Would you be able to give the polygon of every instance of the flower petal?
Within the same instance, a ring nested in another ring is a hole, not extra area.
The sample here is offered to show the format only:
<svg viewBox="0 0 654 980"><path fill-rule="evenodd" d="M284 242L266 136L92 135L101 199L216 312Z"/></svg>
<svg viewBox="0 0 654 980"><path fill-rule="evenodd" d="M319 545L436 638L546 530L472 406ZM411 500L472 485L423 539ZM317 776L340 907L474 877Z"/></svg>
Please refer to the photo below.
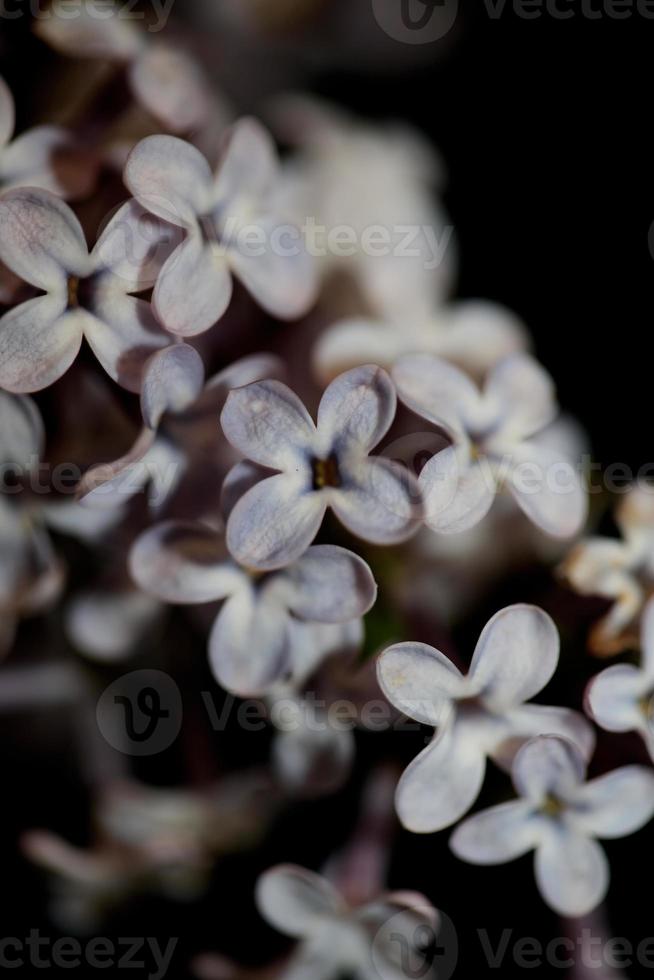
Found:
<svg viewBox="0 0 654 980"><path fill-rule="evenodd" d="M556 627L549 615L537 607L525 604L518 604L502 609L491 618L482 631L471 662L469 676L484 701L495 710L502 710L528 700L540 691L550 680L557 666L559 653L559 639Z"/></svg>
<svg viewBox="0 0 654 980"><path fill-rule="evenodd" d="M210 104L204 79L199 68L187 54L164 43L159 42L145 47L140 56L133 61L129 68L129 77L133 92L144 108L172 132L183 133L201 126L206 120L210 111Z"/></svg>
<svg viewBox="0 0 654 980"><path fill-rule="evenodd" d="M212 244L204 242L199 233L192 231L175 250L164 264L158 277L153 295L153 305L160 320L170 331L180 336L191 336L204 332L221 318L229 306L232 294L232 281L226 261L216 250Z"/></svg>
<svg viewBox="0 0 654 980"><path fill-rule="evenodd" d="M438 650L426 644L414 642L394 644L382 652L377 661L377 675L380 686L386 698L402 713L422 723L436 727L445 722L453 700L465 694L465 679L452 662Z"/></svg>
<svg viewBox="0 0 654 980"><path fill-rule="evenodd" d="M519 441L536 433L552 422L557 413L554 382L550 376L536 360L526 353L517 352L501 360L492 370L485 383L483 396L489 407L491 414L500 419L500 437L509 441Z"/></svg>
<svg viewBox="0 0 654 980"><path fill-rule="evenodd" d="M64 312L65 300L55 295L43 295L27 301L12 309L0 319L0 385L9 391L18 393L38 391L51 385L66 372L77 356L82 342L84 324L88 318L84 312L79 310Z"/></svg>
<svg viewBox="0 0 654 980"><path fill-rule="evenodd" d="M518 752L515 758L512 771L513 782L519 794L537 803L542 803L549 795L564 800L572 799L585 777L586 764L579 747L567 739L552 735L542 735L529 740Z"/></svg>
<svg viewBox="0 0 654 980"><path fill-rule="evenodd" d="M301 714L293 727L277 733L272 745L272 757L274 768L279 780L288 792L306 797L333 793L342 786L352 767L355 754L355 745L353 733L349 728L331 726L327 719L323 725L314 722L310 725L304 724Z"/></svg>
<svg viewBox="0 0 654 980"><path fill-rule="evenodd" d="M72 18L70 6L65 0L54 0L48 9L48 16L37 18L34 25L35 31L39 37L57 51L73 57L88 57L127 61L136 55L142 47L143 41L134 21L125 16L120 7L110 8L100 0L86 0L74 6Z"/></svg>
<svg viewBox="0 0 654 980"><path fill-rule="evenodd" d="M309 548L300 559L287 569L284 575L284 600L292 613L302 619L325 623L343 623L364 615L374 604L377 592L377 587L370 568L365 561L353 553L341 547L330 545L317 545Z"/></svg>
<svg viewBox="0 0 654 980"><path fill-rule="evenodd" d="M343 910L343 903L335 889L322 877L301 867L290 865L279 865L266 872L259 878L256 888L256 901L259 912L274 928L287 935L295 937L302 937L312 932L323 917L336 914Z"/></svg>
<svg viewBox="0 0 654 980"><path fill-rule="evenodd" d="M137 292L153 287L161 268L182 240L183 232L176 226L164 221L148 212L137 200L131 199L122 205L103 229L93 249L91 257L94 269L99 272L108 271L121 283L124 292Z"/></svg>
<svg viewBox="0 0 654 980"><path fill-rule="evenodd" d="M226 536L229 551L242 565L261 570L270 570L287 565L301 556L312 542L321 524L326 508L321 495L304 491L304 481L299 481L295 475L278 474L261 481L249 490L232 509L227 525Z"/></svg>
<svg viewBox="0 0 654 980"><path fill-rule="evenodd" d="M144 422L150 429L156 429L166 412L179 413L194 403L202 391L204 380L204 364L198 352L188 344L180 343L165 348L151 356L147 361L144 369L141 396L141 406Z"/></svg>
<svg viewBox="0 0 654 980"><path fill-rule="evenodd" d="M473 864L488 865L504 863L519 857L535 848L540 839L538 822L533 815L533 806L525 800L517 800L489 808L466 819L459 825L450 838L450 847L456 856Z"/></svg>
<svg viewBox="0 0 654 980"><path fill-rule="evenodd" d="M59 198L47 191L34 188L20 188L8 191L0 197L0 221L3 231L0 241L0 259L20 278L45 291L58 290L65 296L67 275L86 276L90 270L88 251L81 225L71 209Z"/></svg>
<svg viewBox="0 0 654 980"><path fill-rule="evenodd" d="M211 208L213 179L210 167L203 155L192 145L176 137L165 135L152 135L141 140L131 152L126 162L123 177L126 186L143 207L164 220L185 228L194 228L198 217L208 214Z"/></svg>
<svg viewBox="0 0 654 980"><path fill-rule="evenodd" d="M278 170L277 152L270 133L254 117L244 117L237 121L226 134L224 152L218 167L215 185L215 198L222 202L228 202L245 194L249 198L260 198L272 189Z"/></svg>
<svg viewBox="0 0 654 980"><path fill-rule="evenodd" d="M233 695L246 698L257 696L266 692L269 687L283 677L289 666L288 613L273 601L266 601L265 597L258 598L254 590L247 584L228 598L215 621L209 640L209 661L214 677L223 688Z"/></svg>
<svg viewBox="0 0 654 980"><path fill-rule="evenodd" d="M334 512L349 531L364 540L378 544L391 544L405 541L418 531L422 521L422 499L417 479L405 466L383 457L369 457L342 464L343 485L331 493L330 502Z"/></svg>
<svg viewBox="0 0 654 980"><path fill-rule="evenodd" d="M335 322L322 333L315 343L312 353L312 363L315 373L320 380L327 382L342 372L357 366L369 363L373 363L389 369L404 348L402 332L396 324L358 318L347 318Z"/></svg>
<svg viewBox="0 0 654 980"><path fill-rule="evenodd" d="M482 458L468 466L464 459L468 448L466 443L462 447L450 446L435 454L423 467L419 476L419 485L423 496L425 508L425 523L434 531L441 534L457 534L476 526L489 511L494 501L497 487L495 477L487 460Z"/></svg>
<svg viewBox="0 0 654 980"><path fill-rule="evenodd" d="M612 771L591 781L580 787L577 800L579 807L574 813L574 824L581 832L602 838L616 838L628 835L638 830L651 820L654 815L654 773L643 766L629 765Z"/></svg>
<svg viewBox="0 0 654 980"><path fill-rule="evenodd" d="M13 97L9 88L3 79L0 76L0 149L2 149L10 140L14 130L15 120L15 110Z"/></svg>
<svg viewBox="0 0 654 980"><path fill-rule="evenodd" d="M478 795L482 785L486 766L484 754L474 740L465 738L455 725L444 725L434 739L405 770L398 785L396 797L396 807L399 818L405 828L415 833L431 833L445 828L456 822L470 809Z"/></svg>
<svg viewBox="0 0 654 980"><path fill-rule="evenodd" d="M434 339L434 351L441 356L463 367L475 376L484 376L498 361L517 350L525 348L528 343L528 334L525 326L514 313L497 304L478 300L465 300L448 305L439 317L439 323Z"/></svg>
<svg viewBox="0 0 654 980"><path fill-rule="evenodd" d="M225 598L248 583L243 574L226 556L222 538L212 529L198 523L175 521L166 521L155 525L141 534L132 547L129 557L129 568L132 578L141 589L167 602L185 604L203 603Z"/></svg>
<svg viewBox="0 0 654 980"><path fill-rule="evenodd" d="M478 412L481 401L480 394L473 381L462 371L445 361L430 354L413 354L400 357L392 370L391 374L401 400L408 408L423 418L454 433L465 429L466 421Z"/></svg>
<svg viewBox="0 0 654 980"><path fill-rule="evenodd" d="M367 364L345 372L330 383L322 396L318 410L317 425L320 436L338 450L354 445L360 452L367 453L377 445L389 429L395 416L396 404L395 390L388 374L376 365Z"/></svg>
<svg viewBox="0 0 654 980"><path fill-rule="evenodd" d="M85 592L73 598L66 611L66 632L74 646L88 656L102 662L114 662L128 656L143 638L161 611L160 603L148 596L136 591L118 593L98 592Z"/></svg>
<svg viewBox="0 0 654 980"><path fill-rule="evenodd" d="M642 729L646 723L646 717L640 703L651 691L651 679L641 670L630 664L618 664L603 670L590 681L586 694L585 703L588 712L598 725L608 731L621 732Z"/></svg>
<svg viewBox="0 0 654 980"><path fill-rule="evenodd" d="M11 395L0 391L0 463L14 463L27 469L31 468L42 452L45 442L45 435L43 423L40 413L35 403L31 398Z"/></svg>
<svg viewBox="0 0 654 980"><path fill-rule="evenodd" d="M498 765L510 772L517 751L528 739L541 735L555 735L571 741L577 746L586 761L590 760L595 746L595 734L592 726L582 714L571 709L553 706L528 703L508 709L504 716L508 729L505 740L494 746L490 755Z"/></svg>
<svg viewBox="0 0 654 980"><path fill-rule="evenodd" d="M148 472L147 459L155 444L155 433L148 429L144 429L128 452L116 460L94 466L87 470L77 486L76 493L78 499L84 506L105 510L112 510L123 505L133 495L142 491L152 475Z"/></svg>
<svg viewBox="0 0 654 980"><path fill-rule="evenodd" d="M541 895L549 906L561 915L572 917L585 915L599 905L608 890L610 872L605 854L595 840L569 832L550 833L537 849L535 860L536 881Z"/></svg>
<svg viewBox="0 0 654 980"><path fill-rule="evenodd" d="M308 468L307 455L316 438L313 421L301 401L286 385L274 380L263 380L231 391L228 397L220 419L225 436L234 447L247 458L264 466L279 470Z"/></svg>
<svg viewBox="0 0 654 980"><path fill-rule="evenodd" d="M643 670L650 679L654 678L654 598L650 598L644 607L641 618L641 662Z"/></svg>
<svg viewBox="0 0 654 980"><path fill-rule="evenodd" d="M555 537L568 538L580 531L586 519L588 507L587 495L580 476L574 464L561 454L535 442L523 442L511 448L508 459L510 470L507 479L507 486L517 503L530 520L546 533Z"/></svg>

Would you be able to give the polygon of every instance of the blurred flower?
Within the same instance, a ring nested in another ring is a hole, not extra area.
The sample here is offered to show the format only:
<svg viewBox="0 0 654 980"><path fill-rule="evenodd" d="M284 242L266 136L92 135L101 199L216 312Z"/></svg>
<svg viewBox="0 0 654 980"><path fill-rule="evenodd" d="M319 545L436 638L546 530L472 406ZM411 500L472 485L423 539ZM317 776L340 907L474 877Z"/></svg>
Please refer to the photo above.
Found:
<svg viewBox="0 0 654 980"><path fill-rule="evenodd" d="M69 206L47 191L25 188L7 192L0 199L0 219L3 228L0 257L15 273L44 293L10 310L0 320L0 385L13 392L37 391L50 385L66 372L76 357L84 337L107 373L128 390L139 391L143 363L152 351L171 342L152 314L149 303L130 294L147 288L152 283L153 265L165 246L166 231L134 202L125 203L112 218L89 255L82 228Z"/></svg>
<svg viewBox="0 0 654 980"><path fill-rule="evenodd" d="M555 624L543 610L529 605L512 605L496 613L481 632L467 675L463 675L445 655L427 644L411 642L397 644L386 649L378 659L378 679L387 698L404 714L438 730L433 739L404 772L397 789L397 812L404 826L415 833L428 833L442 829L457 821L472 806L483 784L487 756L506 766L520 741L537 734L554 733L571 737L589 757L595 737L583 716L569 709L527 704L552 678L558 662L559 640Z"/></svg>
<svg viewBox="0 0 654 980"><path fill-rule="evenodd" d="M611 656L637 643L639 616L649 593L654 586L654 486L639 485L631 488L616 508L615 521L623 538L590 537L575 545L559 569L561 575L573 589L583 595L603 597L612 601L611 609L593 626L589 636L589 645L592 652L600 656Z"/></svg>
<svg viewBox="0 0 654 980"><path fill-rule="evenodd" d="M281 472L256 484L235 504L227 524L227 544L231 553L243 564L263 571L285 566L303 553L314 538L329 506L348 530L362 539L386 545L405 540L418 530L421 514L420 497L415 480L407 469L384 458L368 455L389 429L395 415L396 397L390 378L383 370L368 364L341 375L330 384L321 398L316 425L298 397L287 386L275 381L260 382L230 392L220 419L225 435L237 450L258 464Z"/></svg>
<svg viewBox="0 0 654 980"><path fill-rule="evenodd" d="M277 211L276 188L279 178L275 149L269 134L256 120L246 118L233 125L215 176L201 153L190 144L171 136L148 136L133 149L125 166L124 181L137 200L153 214L185 230L186 236L161 269L153 294L153 305L162 321L172 333L183 336L201 333L218 321L226 311L232 295L232 273L238 277L262 307L276 317L294 319L306 312L313 303L315 291L313 267L299 234Z"/></svg>
<svg viewBox="0 0 654 980"><path fill-rule="evenodd" d="M586 762L578 747L566 739L546 734L526 743L516 755L512 770L514 785L521 799L485 810L465 820L453 833L450 846L458 857L475 864L499 864L513 859L535 849L535 872L537 885L545 902L562 915L572 917L586 914L601 902L608 888L610 874L607 859L594 838L619 838L637 831L654 816L654 774L643 766L625 766L585 783Z"/></svg>
<svg viewBox="0 0 654 980"><path fill-rule="evenodd" d="M453 444L432 457L421 471L419 481L425 501L426 523L438 533L456 533L476 525L490 510L499 485L506 485L520 508L542 531L557 537L570 537L581 529L586 516L587 500L579 475L565 454L538 441L537 436L551 423L557 413L553 382L547 373L528 355L516 353L502 360L492 369L481 393L469 377L454 366L427 353L402 356L391 371L400 398L408 408L448 433Z"/></svg>

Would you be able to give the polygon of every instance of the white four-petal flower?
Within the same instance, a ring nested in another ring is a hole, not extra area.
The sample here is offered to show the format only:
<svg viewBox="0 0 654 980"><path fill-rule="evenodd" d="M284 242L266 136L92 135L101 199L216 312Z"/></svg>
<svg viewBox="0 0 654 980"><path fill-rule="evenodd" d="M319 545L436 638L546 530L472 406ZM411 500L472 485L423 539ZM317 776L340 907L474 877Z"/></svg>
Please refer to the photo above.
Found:
<svg viewBox="0 0 654 980"><path fill-rule="evenodd" d="M594 738L590 727L582 715L567 709L525 703L547 685L557 666L560 643L555 625L545 611L530 605L513 605L496 613L482 631L467 675L463 675L445 655L427 644L407 642L388 647L380 656L377 667L380 686L391 703L409 717L438 729L433 739L404 772L398 785L396 802L399 818L410 831L421 833L435 832L456 822L472 806L482 786L488 756L503 764L518 742L537 734L554 733L572 737L589 756Z"/></svg>
<svg viewBox="0 0 654 980"><path fill-rule="evenodd" d="M637 831L654 816L654 772L642 766L623 767L584 783L586 764L579 748L568 740L551 734L529 740L516 755L512 769L514 785L521 799L487 809L465 820L451 836L451 848L458 857L475 864L501 864L535 849L535 872L538 888L547 904L562 915L575 917L590 913L602 900L609 885L609 867L605 854L594 838L618 838Z"/></svg>

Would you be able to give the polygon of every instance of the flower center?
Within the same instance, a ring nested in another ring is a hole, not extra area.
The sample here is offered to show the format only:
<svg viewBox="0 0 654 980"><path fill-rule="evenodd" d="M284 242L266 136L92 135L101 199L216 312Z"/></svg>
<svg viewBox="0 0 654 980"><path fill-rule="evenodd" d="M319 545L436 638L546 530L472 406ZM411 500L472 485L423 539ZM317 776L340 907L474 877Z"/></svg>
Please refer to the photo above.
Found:
<svg viewBox="0 0 654 980"><path fill-rule="evenodd" d="M72 275L68 277L67 284L67 301L69 309L75 308L79 306L79 292L80 282L79 277Z"/></svg>
<svg viewBox="0 0 654 980"><path fill-rule="evenodd" d="M313 458L312 464L313 489L317 490L329 487L337 488L341 486L341 480L336 455L333 453L325 459Z"/></svg>
<svg viewBox="0 0 654 980"><path fill-rule="evenodd" d="M553 795L549 794L546 798L541 809L544 814L550 817L557 817L561 815L565 808L564 804L559 799Z"/></svg>

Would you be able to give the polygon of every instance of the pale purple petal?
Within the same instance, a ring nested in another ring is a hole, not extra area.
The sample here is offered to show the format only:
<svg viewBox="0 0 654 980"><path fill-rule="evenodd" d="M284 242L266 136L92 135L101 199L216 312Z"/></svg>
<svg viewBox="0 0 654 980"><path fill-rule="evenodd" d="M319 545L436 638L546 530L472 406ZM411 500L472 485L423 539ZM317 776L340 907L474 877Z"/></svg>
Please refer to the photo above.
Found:
<svg viewBox="0 0 654 980"><path fill-rule="evenodd" d="M334 512L349 531L364 540L378 544L391 544L405 541L417 532L422 522L422 500L417 479L405 466L382 457L370 457L351 461L341 467L344 485L330 492L330 503Z"/></svg>
<svg viewBox="0 0 654 980"><path fill-rule="evenodd" d="M612 771L591 781L580 787L573 813L574 825L583 833L606 839L622 837L635 832L649 822L654 814L654 773L643 766L630 765Z"/></svg>
<svg viewBox="0 0 654 980"><path fill-rule="evenodd" d="M446 656L436 649L423 643L405 642L388 647L379 657L377 663L377 675L380 686L387 699L402 713L423 723L436 727L445 721L455 699L464 695L466 691L466 681L460 672Z"/></svg>
<svg viewBox="0 0 654 980"><path fill-rule="evenodd" d="M222 538L214 530L199 523L175 521L167 521L156 525L141 534L132 547L129 557L129 568L132 578L141 589L167 602L185 604L201 603L222 599L247 585L247 580L241 571L227 558Z"/></svg>
<svg viewBox="0 0 654 980"><path fill-rule="evenodd" d="M572 537L582 529L587 516L588 504L587 494L577 468L566 457L533 441L521 443L508 450L506 461L510 470L507 476L507 486L519 506L531 521L547 534L562 538Z"/></svg>
<svg viewBox="0 0 654 980"><path fill-rule="evenodd" d="M270 470L248 461L243 460L232 467L223 481L220 492L220 513L226 523L234 507L244 495L248 491L258 483L270 476Z"/></svg>
<svg viewBox="0 0 654 980"><path fill-rule="evenodd" d="M574 742L581 752L585 760L590 760L595 746L595 735L593 727L581 713L567 708L529 703L509 708L503 716L509 730L506 739L495 746L490 754L495 762L509 772L516 754L526 740L539 735L556 735Z"/></svg>
<svg viewBox="0 0 654 980"><path fill-rule="evenodd" d="M277 603L258 597L255 590L247 583L241 589L227 599L216 619L209 638L209 661L215 679L227 692L240 697L252 697L262 694L274 683L282 679L289 667L288 614Z"/></svg>
<svg viewBox="0 0 654 980"><path fill-rule="evenodd" d="M403 349L403 333L397 325L382 321L366 320L358 318L348 318L335 323L322 333L315 343L312 354L312 361L315 372L321 380L326 381L353 367L371 362L389 369Z"/></svg>
<svg viewBox="0 0 654 980"><path fill-rule="evenodd" d="M299 479L294 475L279 474L262 481L247 492L231 511L226 530L227 545L231 553L242 565L263 571L283 567L300 557L313 541L322 521L326 506L321 494L306 492L304 479Z"/></svg>
<svg viewBox="0 0 654 980"><path fill-rule="evenodd" d="M177 413L181 412L195 402L202 390L204 381L204 367L201 357L195 349L189 345L180 343L165 348L151 356L145 364L141 394L141 406L144 422L150 429L156 429L163 416L168 412Z"/></svg>
<svg viewBox="0 0 654 980"><path fill-rule="evenodd" d="M442 357L464 366L476 376L483 376L502 358L528 346L528 333L525 326L514 313L497 304L478 300L467 300L450 304L444 312L435 340L435 349Z"/></svg>
<svg viewBox="0 0 654 980"><path fill-rule="evenodd" d="M554 384L552 378L536 360L526 353L515 353L501 360L492 370L486 381L483 396L489 407L491 414L499 419L499 430L502 438L511 441L524 439L538 432L553 421L557 413Z"/></svg>
<svg viewBox="0 0 654 980"><path fill-rule="evenodd" d="M469 677L482 698L493 710L502 710L528 700L540 691L550 680L557 666L559 653L559 639L556 627L549 615L537 607L524 604L517 604L503 609L494 615L482 631L471 662Z"/></svg>
<svg viewBox="0 0 654 980"><path fill-rule="evenodd" d="M472 806L480 791L483 782L486 765L484 753L474 740L465 738L456 726L444 725L438 732L435 738L405 770L398 785L396 797L397 814L405 828L416 833L431 833L445 828L459 820Z"/></svg>
<svg viewBox="0 0 654 980"><path fill-rule="evenodd" d="M29 130L17 138L0 153L0 184L5 188L30 187L39 188L68 199L85 197L90 193L96 180L98 165L92 151L82 149L64 128L44 125Z"/></svg>
<svg viewBox="0 0 654 980"><path fill-rule="evenodd" d="M264 466L281 470L308 470L307 455L314 443L316 436L313 421L301 401L286 385L274 380L267 380L247 385L230 392L220 418L223 430L230 443L244 456Z"/></svg>
<svg viewBox="0 0 654 980"><path fill-rule="evenodd" d="M65 299L57 295L45 295L27 301L12 309L0 319L0 386L15 393L34 392L47 387L57 380L66 372L77 356L82 342L83 332L88 316L81 310L65 311Z"/></svg>
<svg viewBox="0 0 654 980"><path fill-rule="evenodd" d="M374 604L377 592L377 587L370 568L364 560L350 551L334 545L318 545L309 548L299 560L287 569L284 576L285 600L291 612L300 618L325 623L342 623L363 616Z"/></svg>
<svg viewBox="0 0 654 980"><path fill-rule="evenodd" d="M501 864L515 859L534 849L540 839L539 825L533 814L533 807L528 801L518 800L495 806L467 818L459 825L450 838L450 847L456 856L470 863L484 865Z"/></svg>
<svg viewBox="0 0 654 980"><path fill-rule="evenodd" d="M433 423L455 433L465 429L467 421L478 413L481 400L479 392L473 381L462 371L445 361L430 354L412 354L401 357L394 366L391 373L401 401L415 413Z"/></svg>
<svg viewBox="0 0 654 980"><path fill-rule="evenodd" d="M45 441L45 435L43 423L39 410L31 398L11 395L0 391L0 462L11 462L30 469L42 452Z"/></svg>
<svg viewBox="0 0 654 980"><path fill-rule="evenodd" d="M146 460L154 445L155 433L149 429L144 429L128 452L116 460L94 466L87 470L77 486L77 497L85 507L112 510L123 505L133 495L140 492L148 482L149 476Z"/></svg>
<svg viewBox="0 0 654 980"><path fill-rule="evenodd" d="M469 448L465 442L460 446L451 446L434 455L421 470L419 477L419 485L423 496L425 509L425 523L434 531L441 534L458 534L475 526L483 519L492 506L497 488L494 474L486 459L468 464L466 458Z"/></svg>
<svg viewBox="0 0 654 980"><path fill-rule="evenodd" d="M103 662L117 661L129 655L143 639L161 612L161 604L149 596L136 591L114 593L106 592L85 592L73 598L66 610L65 625L68 636L76 648L93 659Z"/></svg>
<svg viewBox="0 0 654 980"><path fill-rule="evenodd" d="M121 61L128 61L139 53L144 42L134 21L123 15L123 9L117 6L113 10L101 1L87 0L74 5L72 12L67 0L54 0L47 10L48 16L35 18L34 29L38 36L57 51L73 57L90 57Z"/></svg>
<svg viewBox="0 0 654 980"><path fill-rule="evenodd" d="M351 446L355 446L357 450L366 453L375 447L388 431L394 419L396 407L396 395L391 379L384 370L374 365L368 364L353 369L342 374L329 384L321 399L318 411L317 426L320 437L338 449L346 450Z"/></svg>
<svg viewBox="0 0 654 980"><path fill-rule="evenodd" d="M164 221L148 212L138 201L131 199L122 205L104 228L93 249L91 256L94 268L99 272L109 271L120 281L125 292L138 292L154 286L161 268L182 240L183 232L176 226Z"/></svg>
<svg viewBox="0 0 654 980"><path fill-rule="evenodd" d="M186 228L195 228L198 217L208 214L212 200L212 185L213 179L209 165L203 155L192 145L176 137L165 135L152 135L141 140L131 152L126 163L123 176L124 182L132 194L146 209L164 220Z"/></svg>
<svg viewBox="0 0 654 980"><path fill-rule="evenodd" d="M246 117L239 120L227 133L224 153L218 168L215 184L215 199L228 204L243 195L250 199L260 198L272 189L277 173L278 167L276 150L272 138L267 130L254 118Z"/></svg>
<svg viewBox="0 0 654 980"><path fill-rule="evenodd" d="M541 803L551 796L563 801L573 798L585 777L586 764L579 747L567 739L552 735L542 735L528 741L518 752L514 761L512 773L514 784L518 793L536 803Z"/></svg>
<svg viewBox="0 0 654 980"><path fill-rule="evenodd" d="M652 680L654 680L654 598L648 600L643 610L641 618L641 665L645 674Z"/></svg>
<svg viewBox="0 0 654 980"><path fill-rule="evenodd" d="M650 695L652 683L650 678L641 670L630 664L618 664L610 667L601 672L591 680L586 693L585 702L588 712L598 725L609 731L620 732L643 729L647 722L647 715L642 706L642 702Z"/></svg>
<svg viewBox="0 0 654 980"><path fill-rule="evenodd" d="M259 878L256 888L256 902L260 913L275 929L289 936L300 937L310 934L323 917L335 915L344 910L343 901L333 887L322 877L301 867L290 865L279 865L266 872Z"/></svg>
<svg viewBox="0 0 654 980"><path fill-rule="evenodd" d="M136 60L129 67L129 77L134 94L148 112L165 125L171 132L184 133L202 125L209 115L210 103L206 85L201 70L188 55L165 44L160 42L147 46Z"/></svg>
<svg viewBox="0 0 654 980"><path fill-rule="evenodd" d="M14 101L10 90L4 80L0 76L0 151L9 142L14 130L15 118Z"/></svg>
<svg viewBox="0 0 654 980"><path fill-rule="evenodd" d="M59 290L65 298L68 275L84 276L91 270L86 242L80 223L70 208L59 198L47 191L34 188L21 188L8 191L0 197L0 223L2 230L0 241L0 259L20 278L45 291Z"/></svg>
<svg viewBox="0 0 654 980"><path fill-rule="evenodd" d="M549 906L564 917L575 917L585 915L599 905L608 890L610 873L607 859L600 845L596 841L557 827L545 839L536 850L535 867L536 881L541 895Z"/></svg>
<svg viewBox="0 0 654 980"><path fill-rule="evenodd" d="M211 243L205 242L198 232L192 231L175 250L162 267L153 294L153 305L160 320L172 332L181 336L191 336L204 332L221 318L229 306L232 293L232 280L225 258Z"/></svg>

